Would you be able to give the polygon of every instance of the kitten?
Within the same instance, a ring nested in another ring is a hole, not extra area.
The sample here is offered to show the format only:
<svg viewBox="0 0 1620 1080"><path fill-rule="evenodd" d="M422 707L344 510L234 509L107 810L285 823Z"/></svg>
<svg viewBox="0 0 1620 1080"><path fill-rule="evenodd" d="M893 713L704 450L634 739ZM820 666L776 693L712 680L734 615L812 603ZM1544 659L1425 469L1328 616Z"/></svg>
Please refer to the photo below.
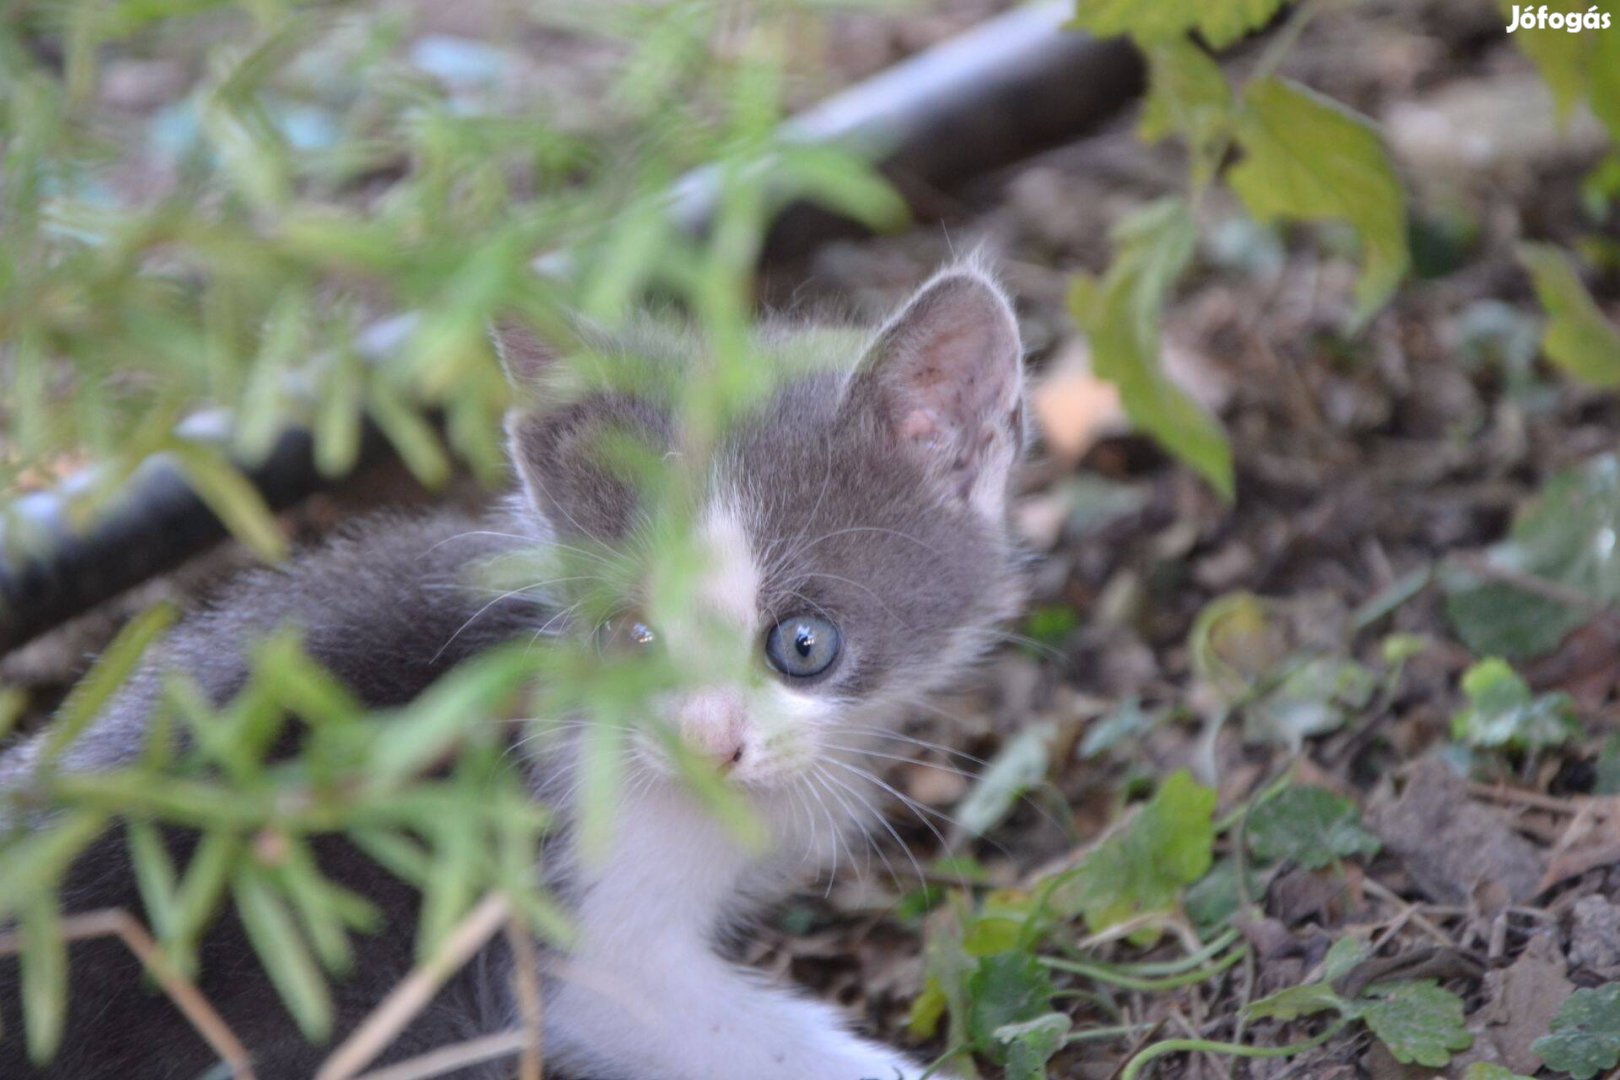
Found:
<svg viewBox="0 0 1620 1080"><path fill-rule="evenodd" d="M692 511L706 560L689 610L726 634L685 633L655 621L625 623L632 642L655 640L674 664L747 675L673 690L647 705L690 752L722 776L770 834L765 851L746 846L677 780L669 743L638 727L631 739L608 852L597 859L578 856L566 831L546 847L546 881L568 905L579 931L574 949L543 964L547 1064L595 1080L893 1080L922 1074L914 1060L849 1033L833 1009L782 990L720 957L716 939L817 869L825 870L877 800L859 772L861 754L917 700L956 681L1022 599L1018 557L1007 524L1008 481L1024 440L1021 352L1015 316L1002 292L979 270L959 266L933 278L870 339L808 328L760 335L757 360L780 373L774 391L717 440ZM601 463L604 437L627 430L663 455L687 449L667 396L640 386L513 412L507 429L518 486L509 518L380 519L285 568L256 572L176 632L62 760L68 769L111 769L138 754L164 669L188 671L216 701L228 700L246 678L241 649L280 623L301 627L307 649L374 708L407 703L447 669L495 643L561 630L569 593L493 603L469 582L469 569L517 550L627 544L644 524L637 492ZM15 962L0 959L0 1077L194 1079L213 1056L117 943L74 944L69 1029L60 1056L43 1075L27 1066L19 1033ZM233 916L224 917L202 944L200 988L250 1049L263 1080L309 1077L326 1051L306 1045L265 982ZM355 975L333 989L341 1036L412 966L413 891L335 840L318 849L324 872L385 909L390 931L357 939ZM454 978L384 1057L393 1060L514 1025L509 953L498 942ZM66 893L69 910L140 906L121 838L107 837L73 869ZM544 383L559 360L532 338L511 330L497 334L509 371L519 384ZM573 747L565 738L527 755L537 797L567 800ZM676 375L702 360L693 338L655 332L632 351ZM38 740L0 757L0 790L26 783ZM509 1062L462 1071L464 1077L510 1076Z"/></svg>

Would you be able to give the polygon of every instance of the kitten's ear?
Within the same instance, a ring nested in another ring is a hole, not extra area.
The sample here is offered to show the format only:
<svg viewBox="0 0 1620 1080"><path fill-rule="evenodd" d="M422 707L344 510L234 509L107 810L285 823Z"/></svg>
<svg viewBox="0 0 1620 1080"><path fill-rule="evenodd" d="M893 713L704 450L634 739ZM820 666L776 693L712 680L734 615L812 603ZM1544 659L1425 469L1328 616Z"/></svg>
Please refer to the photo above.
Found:
<svg viewBox="0 0 1620 1080"><path fill-rule="evenodd" d="M589 538L609 542L622 538L632 527L640 501L638 476L644 471L647 456L665 453L670 443L668 418L646 403L621 395L595 392L578 399L510 410L506 422L509 454L528 504L557 536Z"/></svg>
<svg viewBox="0 0 1620 1080"><path fill-rule="evenodd" d="M516 388L527 389L538 385L555 367L562 353L553 343L544 340L526 325L511 319L499 319L489 324L489 334L510 383Z"/></svg>
<svg viewBox="0 0 1620 1080"><path fill-rule="evenodd" d="M950 491L970 506L995 520L1004 515L1007 478L1024 447L1022 352L1016 318L1008 300L991 278L969 267L942 272L918 291L881 331L850 386L850 402L876 408L880 423L948 484Z"/></svg>

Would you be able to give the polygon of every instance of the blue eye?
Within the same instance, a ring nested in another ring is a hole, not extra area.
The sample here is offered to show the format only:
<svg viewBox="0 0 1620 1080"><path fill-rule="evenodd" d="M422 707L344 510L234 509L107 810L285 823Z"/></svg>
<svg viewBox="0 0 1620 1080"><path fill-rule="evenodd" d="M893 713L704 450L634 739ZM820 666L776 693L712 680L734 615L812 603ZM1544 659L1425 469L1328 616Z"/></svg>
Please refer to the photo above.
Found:
<svg viewBox="0 0 1620 1080"><path fill-rule="evenodd" d="M841 633L831 622L818 616L804 615L784 620L771 629L765 643L766 656L775 669L791 678L810 678L827 670L837 657L841 646Z"/></svg>

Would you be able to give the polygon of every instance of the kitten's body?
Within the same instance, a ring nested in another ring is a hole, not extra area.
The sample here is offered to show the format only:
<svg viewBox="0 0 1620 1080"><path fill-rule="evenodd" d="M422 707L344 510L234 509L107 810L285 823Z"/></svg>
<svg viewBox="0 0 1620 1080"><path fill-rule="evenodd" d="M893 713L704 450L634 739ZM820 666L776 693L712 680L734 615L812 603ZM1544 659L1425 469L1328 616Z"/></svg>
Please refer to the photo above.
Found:
<svg viewBox="0 0 1620 1080"><path fill-rule="evenodd" d="M611 851L596 860L575 859L566 831L547 850L548 881L571 907L580 932L576 949L544 970L547 1060L594 1080L889 1080L921 1071L899 1054L848 1035L829 1008L782 992L719 958L717 934L837 857L848 829L877 802L852 771L871 730L898 722L905 705L953 678L1020 598L1004 517L1006 477L1021 438L1017 335L1004 300L981 276L963 270L939 278L885 329L862 364L796 372L718 448L694 521L712 560L692 606L753 649L775 622L800 610L837 620L843 646L824 673L699 687L671 696L667 718L686 743L719 761L772 835L767 854L751 852L648 755L621 793ZM668 454L683 450L666 409L635 396L604 394L513 420L513 454L526 495L515 518L480 523L452 515L371 525L286 569L254 574L181 629L64 760L69 769L113 768L139 752L163 668L187 670L217 702L227 700L245 681L244 648L282 623L303 627L307 649L374 708L405 704L458 661L555 623L562 609L521 593L492 603L468 582L467 569L547 536L615 542L636 528L637 498L583 454L605 427L630 430ZM69 1038L47 1076L192 1080L213 1058L169 1003L143 987L136 964L113 943L75 945ZM233 919L205 943L200 988L253 1052L263 1080L311 1076L324 1051L306 1046L264 981ZM411 967L412 892L335 841L319 851L326 872L384 907L392 932L356 940L356 977L338 987L336 1031L346 1033ZM454 980L387 1056L392 1060L514 1025L509 955L496 944ZM74 868L67 908L140 907L119 838L110 837ZM536 795L562 799L572 780L568 743L529 759ZM28 744L0 758L0 790L25 782L35 749ZM30 1077L18 1036L0 1036L0 1077ZM520 371L552 362L533 342L507 341L508 361ZM0 960L0 1016L17 1017L14 968ZM690 345L666 344L665 364L694 363ZM500 1063L459 1075L495 1078L512 1071ZM767 347L783 356L805 346L786 340ZM671 635L670 652L700 646Z"/></svg>

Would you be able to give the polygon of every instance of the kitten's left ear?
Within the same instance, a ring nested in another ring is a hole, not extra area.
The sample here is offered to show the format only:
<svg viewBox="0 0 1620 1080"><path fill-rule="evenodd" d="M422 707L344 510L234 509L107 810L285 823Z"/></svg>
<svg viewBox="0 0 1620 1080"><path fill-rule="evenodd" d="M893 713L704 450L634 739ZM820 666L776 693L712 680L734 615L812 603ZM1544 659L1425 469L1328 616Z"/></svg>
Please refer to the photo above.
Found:
<svg viewBox="0 0 1620 1080"><path fill-rule="evenodd" d="M1022 350L1016 319L1009 301L993 281L970 267L944 271L920 289L881 331L850 386L851 400L859 398L877 407L880 422L949 485L950 492L978 511L998 521L1004 513L1007 478L1024 445Z"/></svg>
<svg viewBox="0 0 1620 1080"><path fill-rule="evenodd" d="M540 383L554 367L561 354L557 348L542 339L525 324L505 317L489 324L489 334L510 383L516 388L522 390L531 389Z"/></svg>

